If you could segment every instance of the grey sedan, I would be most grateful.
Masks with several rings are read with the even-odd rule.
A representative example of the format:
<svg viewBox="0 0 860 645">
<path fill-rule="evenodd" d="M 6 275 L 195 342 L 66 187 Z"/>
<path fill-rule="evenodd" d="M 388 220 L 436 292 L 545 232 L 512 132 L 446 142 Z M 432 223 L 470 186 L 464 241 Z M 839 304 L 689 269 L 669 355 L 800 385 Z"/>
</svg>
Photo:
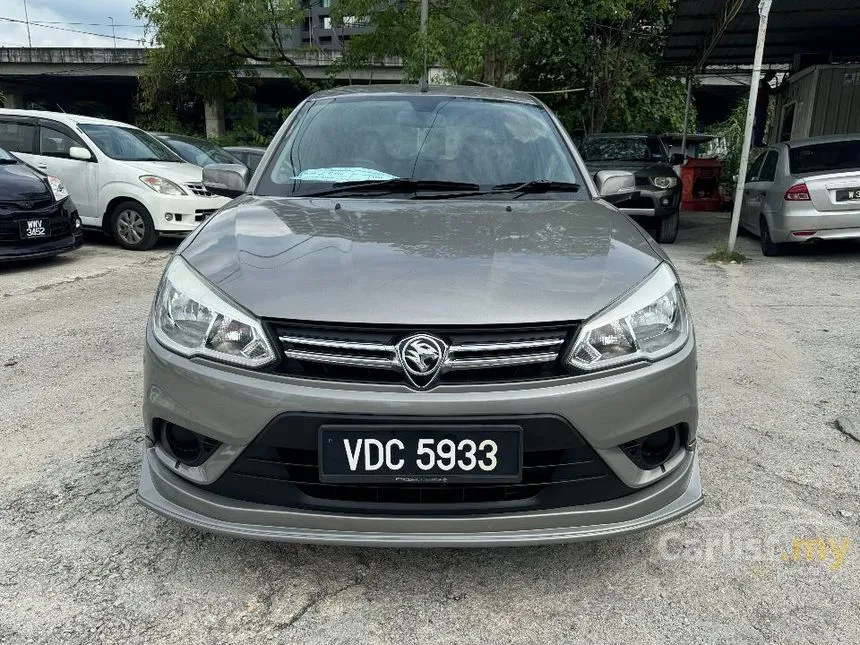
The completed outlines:
<svg viewBox="0 0 860 645">
<path fill-rule="evenodd" d="M 740 226 L 759 236 L 763 255 L 773 256 L 784 252 L 789 244 L 821 240 L 860 239 L 860 135 L 844 135 L 813 138 L 778 144 L 760 153 L 748 171 L 741 212 Z"/>
<path fill-rule="evenodd" d="M 199 528 L 235 536 L 302 542 L 412 546 L 529 544 L 591 539 L 646 529 L 686 514 L 703 502 L 696 449 L 697 403 L 695 338 L 683 291 L 670 260 L 644 230 L 605 200 L 636 189 L 632 173 L 603 170 L 594 183 L 561 124 L 544 105 L 529 95 L 490 88 L 435 87 L 427 91 L 400 85 L 346 88 L 314 94 L 290 115 L 252 179 L 244 165 L 210 165 L 202 171 L 208 189 L 235 199 L 184 242 L 165 270 L 148 325 L 145 354 L 144 413 L 147 435 L 138 499 L 151 510 Z"/>
</svg>

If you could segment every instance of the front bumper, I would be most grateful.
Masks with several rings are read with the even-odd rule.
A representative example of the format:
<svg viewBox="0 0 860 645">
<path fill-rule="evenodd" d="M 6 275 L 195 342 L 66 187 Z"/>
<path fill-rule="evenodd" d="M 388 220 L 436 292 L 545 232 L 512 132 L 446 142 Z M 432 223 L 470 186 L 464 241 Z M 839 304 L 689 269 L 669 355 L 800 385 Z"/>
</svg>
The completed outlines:
<svg viewBox="0 0 860 645">
<path fill-rule="evenodd" d="M 665 217 L 679 210 L 681 198 L 681 192 L 678 186 L 668 189 L 658 189 L 646 186 L 636 186 L 638 196 L 618 204 L 621 211 L 629 215 L 644 217 Z"/>
<path fill-rule="evenodd" d="M 678 353 L 658 363 L 595 377 L 574 377 L 553 381 L 482 388 L 444 385 L 428 392 L 416 392 L 404 387 L 325 383 L 226 367 L 205 360 L 185 359 L 162 348 L 148 331 L 145 358 L 144 418 L 149 434 L 138 496 L 143 504 L 161 514 L 208 531 L 271 540 L 348 544 L 413 546 L 527 544 L 591 539 L 636 531 L 660 524 L 691 511 L 703 502 L 694 443 L 697 418 L 695 343 L 693 339 Z M 334 414 L 425 417 L 512 416 L 528 414 L 558 415 L 569 422 L 632 493 L 611 500 L 542 510 L 458 515 L 399 515 L 391 513 L 330 512 L 253 503 L 218 495 L 198 485 L 214 482 L 277 416 L 288 412 Z M 153 420 L 166 420 L 227 444 L 210 470 L 195 468 L 193 472 L 169 467 L 153 444 Z M 688 427 L 688 446 L 669 462 L 669 472 L 639 470 L 617 446 L 676 423 Z"/>
<path fill-rule="evenodd" d="M 156 230 L 162 233 L 173 233 L 184 234 L 194 230 L 201 223 L 228 202 L 227 198 L 216 196 L 209 197 L 193 195 L 185 196 L 171 196 L 153 192 L 153 196 L 147 196 L 147 207 L 153 219 Z M 171 217 L 170 221 L 165 217 L 168 213 Z"/>
<path fill-rule="evenodd" d="M 0 244 L 0 262 L 9 261 L 28 260 L 54 256 L 76 250 L 83 245 L 83 234 L 79 232 L 73 235 L 37 243 L 29 242 L 17 244 Z"/>
</svg>

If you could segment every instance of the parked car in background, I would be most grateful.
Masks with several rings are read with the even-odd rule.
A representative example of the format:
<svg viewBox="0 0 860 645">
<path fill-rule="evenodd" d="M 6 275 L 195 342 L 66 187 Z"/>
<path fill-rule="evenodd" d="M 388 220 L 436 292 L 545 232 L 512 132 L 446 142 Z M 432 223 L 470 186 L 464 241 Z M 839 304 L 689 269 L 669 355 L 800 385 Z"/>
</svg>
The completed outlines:
<svg viewBox="0 0 860 645">
<path fill-rule="evenodd" d="M 226 163 L 230 164 L 243 163 L 240 159 L 213 143 L 205 139 L 183 135 L 164 133 L 151 133 L 187 162 L 202 167 L 216 163 Z"/>
<path fill-rule="evenodd" d="M 253 172 L 258 166 L 262 158 L 266 151 L 266 148 L 259 147 L 239 146 L 227 146 L 224 149 L 236 157 Z"/>
<path fill-rule="evenodd" d="M 636 176 L 636 193 L 628 200 L 618 204 L 622 211 L 630 215 L 643 218 L 642 225 L 655 229 L 655 239 L 661 243 L 673 243 L 677 236 L 681 196 L 681 183 L 673 167 L 683 162 L 683 155 L 670 155 L 659 136 L 640 134 L 602 134 L 587 136 L 579 148 L 588 169 L 592 174 L 602 170 L 629 170 Z"/>
<path fill-rule="evenodd" d="M 763 255 L 773 256 L 784 252 L 789 244 L 823 240 L 860 239 L 860 135 L 832 135 L 777 144 L 760 153 L 747 173 L 739 224 L 745 229 L 759 236 Z"/>
<path fill-rule="evenodd" d="M 187 234 L 229 200 L 211 194 L 203 188 L 200 168 L 187 163 L 156 139 L 142 130 L 124 123 L 63 113 L 0 109 L 0 145 L 34 167 L 62 180 L 77 207 L 83 226 L 97 228 L 113 236 L 122 247 L 135 250 L 151 249 L 161 234 Z"/>
<path fill-rule="evenodd" d="M 656 526 L 691 511 L 703 503 L 696 449 L 696 344 L 683 292 L 671 261 L 649 235 L 605 200 L 635 188 L 631 172 L 605 171 L 592 180 L 560 122 L 540 101 L 526 94 L 494 88 L 392 85 L 343 88 L 314 94 L 292 112 L 254 176 L 242 165 L 210 165 L 203 169 L 205 185 L 235 199 L 180 248 L 165 270 L 147 326 L 143 398 L 146 438 L 139 492 L 142 504 L 174 520 L 221 534 L 274 540 L 397 546 L 520 545 L 609 537 Z"/>
<path fill-rule="evenodd" d="M 56 177 L 46 175 L 30 167 L 0 147 L 0 261 L 52 256 L 79 248 L 83 242 L 81 223 L 74 203 L 61 180 Z"/>
</svg>

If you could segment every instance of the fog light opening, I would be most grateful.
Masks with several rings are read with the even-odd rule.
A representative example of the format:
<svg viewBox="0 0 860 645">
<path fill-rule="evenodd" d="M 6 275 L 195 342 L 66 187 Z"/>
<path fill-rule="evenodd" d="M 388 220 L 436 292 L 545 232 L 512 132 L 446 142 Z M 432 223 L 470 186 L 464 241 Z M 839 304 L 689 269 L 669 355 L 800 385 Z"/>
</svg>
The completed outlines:
<svg viewBox="0 0 860 645">
<path fill-rule="evenodd" d="M 180 463 L 187 466 L 198 466 L 205 462 L 221 444 L 219 441 L 205 437 L 183 427 L 170 423 L 164 423 L 161 435 L 161 444 Z"/>
<path fill-rule="evenodd" d="M 677 453 L 681 446 L 682 440 L 681 433 L 678 426 L 672 426 L 652 433 L 640 439 L 623 444 L 621 448 L 636 465 L 645 470 L 650 470 L 661 466 Z"/>
<path fill-rule="evenodd" d="M 172 221 L 174 216 L 173 215 L 173 214 L 168 212 L 164 214 L 164 217 L 166 221 Z"/>
</svg>

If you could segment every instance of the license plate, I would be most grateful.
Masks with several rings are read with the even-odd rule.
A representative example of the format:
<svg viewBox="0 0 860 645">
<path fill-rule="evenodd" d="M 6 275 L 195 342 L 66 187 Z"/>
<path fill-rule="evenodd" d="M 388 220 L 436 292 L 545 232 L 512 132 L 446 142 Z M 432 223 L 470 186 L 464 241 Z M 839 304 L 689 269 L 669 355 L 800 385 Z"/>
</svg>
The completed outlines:
<svg viewBox="0 0 860 645">
<path fill-rule="evenodd" d="M 860 188 L 854 188 L 850 189 L 837 191 L 837 201 L 849 201 L 860 200 Z"/>
<path fill-rule="evenodd" d="M 50 222 L 46 219 L 27 219 L 19 222 L 20 232 L 22 239 L 27 239 L 48 237 L 50 233 Z"/>
<path fill-rule="evenodd" d="M 437 426 L 323 426 L 319 432 L 319 465 L 321 482 L 399 483 L 403 484 L 469 482 L 475 483 L 494 482 L 520 482 L 522 475 L 522 429 L 517 426 L 489 426 L 460 425 L 441 428 Z"/>
</svg>

